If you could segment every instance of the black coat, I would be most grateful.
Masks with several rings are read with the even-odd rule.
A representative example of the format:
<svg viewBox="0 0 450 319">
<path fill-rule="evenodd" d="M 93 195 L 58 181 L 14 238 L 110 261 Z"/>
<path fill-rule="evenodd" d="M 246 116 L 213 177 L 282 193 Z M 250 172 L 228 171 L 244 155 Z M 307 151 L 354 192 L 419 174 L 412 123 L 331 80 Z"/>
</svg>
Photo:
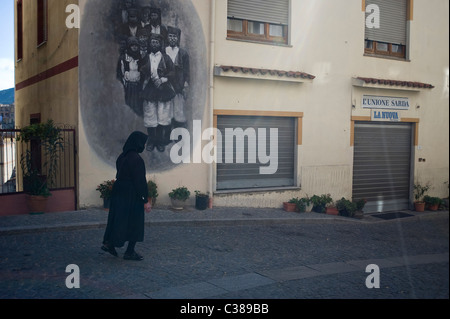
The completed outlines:
<svg viewBox="0 0 450 319">
<path fill-rule="evenodd" d="M 179 47 L 179 51 L 177 55 L 173 64 L 173 72 L 169 74 L 169 79 L 173 86 L 176 93 L 179 94 L 183 92 L 185 82 L 190 83 L 190 62 L 188 52 L 183 49 Z"/>
<path fill-rule="evenodd" d="M 165 102 L 169 101 L 174 98 L 176 94 L 174 89 L 172 85 L 169 81 L 164 83 L 158 88 L 155 85 L 151 79 L 151 61 L 148 54 L 141 61 L 140 73 L 141 71 L 141 81 L 148 80 L 147 85 L 143 89 L 141 96 L 142 99 L 153 102 L 160 101 Z M 159 77 L 165 77 L 169 79 L 173 77 L 173 65 L 172 61 L 168 55 L 161 52 L 162 56 L 158 66 L 157 67 Z"/>
<path fill-rule="evenodd" d="M 103 242 L 115 247 L 122 247 L 126 241 L 142 242 L 144 238 L 144 204 L 148 202 L 148 188 L 146 178 L 146 170 L 144 161 L 139 154 L 143 151 L 147 139 L 147 135 L 141 132 L 133 132 L 128 139 L 124 147 L 123 152 L 118 158 L 116 162 L 117 173 L 116 176 L 116 181 L 113 186 L 107 225 Z"/>
</svg>

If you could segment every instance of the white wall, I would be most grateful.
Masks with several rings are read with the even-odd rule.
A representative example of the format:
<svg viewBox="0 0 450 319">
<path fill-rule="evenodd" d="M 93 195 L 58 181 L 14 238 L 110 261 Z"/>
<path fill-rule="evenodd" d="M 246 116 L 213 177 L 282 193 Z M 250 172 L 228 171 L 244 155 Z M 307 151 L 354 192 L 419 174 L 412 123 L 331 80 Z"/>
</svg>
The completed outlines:
<svg viewBox="0 0 450 319">
<path fill-rule="evenodd" d="M 353 148 L 350 144 L 351 116 L 359 115 L 370 116 L 370 110 L 361 109 L 361 94 L 383 94 L 409 97 L 413 106 L 407 111 L 402 111 L 402 118 L 419 118 L 419 144 L 415 151 L 415 176 L 421 180 L 433 181 L 434 193 L 438 196 L 448 196 L 448 188 L 442 183 L 448 179 L 448 31 L 448 1 L 440 0 L 428 1 L 414 0 L 413 19 L 410 23 L 410 62 L 364 56 L 364 24 L 365 16 L 360 0 L 320 1 L 316 0 L 292 1 L 292 5 L 290 34 L 290 46 L 280 46 L 249 43 L 226 39 L 226 1 L 217 1 L 215 64 L 293 71 L 301 71 L 317 76 L 311 83 L 289 83 L 278 81 L 268 81 L 216 78 L 214 89 L 214 105 L 216 109 L 291 111 L 303 112 L 303 144 L 298 147 L 299 164 L 298 175 L 302 189 L 300 194 L 330 193 L 336 198 L 351 196 L 351 183 Z M 416 92 L 388 89 L 369 89 L 352 86 L 352 78 L 359 76 L 429 83 L 436 87 L 432 89 L 422 89 Z M 246 204 L 255 205 L 262 200 L 276 207 L 281 205 L 280 194 L 274 191 L 272 195 L 255 193 L 242 199 Z M 225 205 L 232 201 L 228 197 L 217 200 Z M 282 197 L 287 199 L 296 192 L 286 192 Z M 426 158 L 426 162 L 417 163 L 419 157 Z M 351 108 L 355 100 L 356 108 Z"/>
</svg>

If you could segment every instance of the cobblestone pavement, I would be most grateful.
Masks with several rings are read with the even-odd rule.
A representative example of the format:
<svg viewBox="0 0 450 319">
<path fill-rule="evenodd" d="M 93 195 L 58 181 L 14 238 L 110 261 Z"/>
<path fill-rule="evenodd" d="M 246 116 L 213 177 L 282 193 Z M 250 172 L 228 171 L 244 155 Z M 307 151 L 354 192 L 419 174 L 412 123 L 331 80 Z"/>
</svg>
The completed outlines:
<svg viewBox="0 0 450 319">
<path fill-rule="evenodd" d="M 0 299 L 181 299 L 186 300 L 211 299 L 215 300 L 228 299 L 449 299 L 449 211 L 442 211 L 425 218 L 412 217 L 376 222 L 356 222 L 352 220 L 317 220 L 308 222 L 285 220 L 270 223 L 251 220 L 245 223 L 220 222 L 214 223 L 146 223 L 145 242 L 137 244 L 136 250 L 145 257 L 144 261 L 138 262 L 122 260 L 124 248 L 118 249 L 120 257 L 114 257 L 100 250 L 104 229 L 102 224 L 87 226 L 47 229 L 40 231 L 29 229 L 22 232 L 8 224 L 7 217 L 0 221 L 0 258 Z M 76 263 L 80 272 L 80 288 L 67 289 L 65 280 L 73 274 L 65 268 Z M 379 266 L 379 288 L 367 288 L 366 281 L 373 273 L 365 270 L 370 263 Z"/>
</svg>

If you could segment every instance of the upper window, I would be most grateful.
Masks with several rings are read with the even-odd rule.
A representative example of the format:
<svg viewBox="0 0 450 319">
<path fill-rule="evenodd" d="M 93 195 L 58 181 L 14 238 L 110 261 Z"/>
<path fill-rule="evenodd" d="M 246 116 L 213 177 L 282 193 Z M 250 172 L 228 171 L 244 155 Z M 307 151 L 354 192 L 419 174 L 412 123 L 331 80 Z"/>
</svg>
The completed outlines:
<svg viewBox="0 0 450 319">
<path fill-rule="evenodd" d="M 17 55 L 16 57 L 17 61 L 21 60 L 23 57 L 23 15 L 22 0 L 18 0 L 16 4 L 16 8 L 17 20 L 16 19 L 17 27 Z"/>
<path fill-rule="evenodd" d="M 37 45 L 39 46 L 43 44 L 47 41 L 47 0 L 37 0 Z"/>
<path fill-rule="evenodd" d="M 366 0 L 365 29 L 365 53 L 378 56 L 388 56 L 402 58 L 406 58 L 407 40 L 407 22 L 408 0 Z"/>
<path fill-rule="evenodd" d="M 228 19 L 227 28 L 227 34 L 228 38 L 238 39 L 251 41 L 286 44 L 288 43 L 289 0 L 268 1 L 266 0 L 228 0 L 228 10 L 227 15 Z"/>
</svg>

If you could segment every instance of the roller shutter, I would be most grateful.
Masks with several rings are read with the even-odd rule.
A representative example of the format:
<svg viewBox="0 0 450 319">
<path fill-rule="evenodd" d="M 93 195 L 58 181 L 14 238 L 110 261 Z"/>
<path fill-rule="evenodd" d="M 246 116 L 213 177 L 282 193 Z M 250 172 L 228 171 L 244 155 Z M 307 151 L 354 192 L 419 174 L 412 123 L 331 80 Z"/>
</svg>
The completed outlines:
<svg viewBox="0 0 450 319">
<path fill-rule="evenodd" d="M 218 116 L 217 123 L 217 128 L 221 132 L 222 138 L 220 158 L 217 165 L 217 190 L 245 189 L 271 187 L 294 186 L 294 166 L 296 143 L 296 119 L 287 117 L 245 116 Z M 249 139 L 246 135 L 238 134 L 233 139 L 232 153 L 226 151 L 226 130 L 236 132 L 236 129 L 242 129 L 243 133 L 248 129 L 247 133 L 256 132 L 256 140 L 265 138 L 265 153 L 268 157 L 272 153 L 273 156 L 277 156 L 278 164 L 276 172 L 272 174 L 261 174 L 260 167 L 270 167 L 270 162 L 261 163 L 261 159 L 258 155 L 259 151 L 259 145 L 257 142 L 255 147 L 249 146 Z M 274 149 L 270 150 L 271 140 L 273 145 L 277 142 L 277 150 L 276 155 Z M 258 134 L 258 129 L 265 129 L 265 136 Z M 269 129 L 277 129 L 277 136 L 271 134 Z M 238 156 L 242 156 L 243 162 L 238 161 Z M 251 157 L 256 158 L 256 162 L 252 162 Z M 241 144 L 243 148 L 238 147 Z M 272 159 L 272 166 L 274 162 Z"/>
<path fill-rule="evenodd" d="M 368 201 L 364 209 L 364 213 L 407 209 L 409 208 L 412 143 L 412 128 L 410 123 L 388 123 L 356 122 L 355 127 L 353 177 L 353 199 L 360 199 L 364 198 Z"/>
<path fill-rule="evenodd" d="M 406 45 L 406 30 L 407 8 L 407 0 L 366 0 L 366 7 L 372 4 L 379 6 L 380 28 L 368 28 L 366 23 L 365 32 L 365 39 L 379 42 L 383 42 L 397 44 Z M 366 13 L 366 18 L 372 13 Z"/>
<path fill-rule="evenodd" d="M 278 24 L 288 25 L 289 15 L 289 0 L 279 0 L 275 1 L 271 0 L 228 0 L 228 10 L 227 15 L 231 18 L 241 19 Z"/>
</svg>

